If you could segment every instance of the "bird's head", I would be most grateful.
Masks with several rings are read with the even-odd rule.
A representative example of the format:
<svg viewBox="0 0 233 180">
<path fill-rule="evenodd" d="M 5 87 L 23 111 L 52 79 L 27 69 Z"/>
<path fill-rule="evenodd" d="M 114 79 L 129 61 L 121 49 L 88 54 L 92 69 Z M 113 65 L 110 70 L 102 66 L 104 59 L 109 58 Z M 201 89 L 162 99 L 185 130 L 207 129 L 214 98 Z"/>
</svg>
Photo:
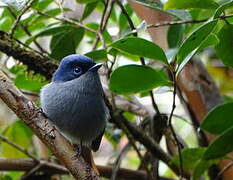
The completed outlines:
<svg viewBox="0 0 233 180">
<path fill-rule="evenodd" d="M 102 63 L 100 63 L 96 64 L 91 58 L 81 55 L 73 54 L 75 55 L 70 55 L 63 58 L 58 68 L 53 75 L 52 81 L 55 82 L 64 82 L 69 81 L 75 79 L 79 77 L 87 72 L 97 72 L 97 71 L 102 65 Z"/>
</svg>

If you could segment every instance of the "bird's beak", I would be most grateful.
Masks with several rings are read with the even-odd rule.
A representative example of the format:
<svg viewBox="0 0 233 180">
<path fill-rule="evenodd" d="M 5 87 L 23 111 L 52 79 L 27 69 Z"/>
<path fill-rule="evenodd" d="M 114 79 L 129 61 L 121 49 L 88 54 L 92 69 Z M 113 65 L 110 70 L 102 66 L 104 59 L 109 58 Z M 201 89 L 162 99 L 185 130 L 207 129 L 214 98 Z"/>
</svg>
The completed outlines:
<svg viewBox="0 0 233 180">
<path fill-rule="evenodd" d="M 96 64 L 89 69 L 88 71 L 90 71 L 94 72 L 98 71 L 98 69 L 104 64 L 102 63 L 98 63 Z"/>
</svg>

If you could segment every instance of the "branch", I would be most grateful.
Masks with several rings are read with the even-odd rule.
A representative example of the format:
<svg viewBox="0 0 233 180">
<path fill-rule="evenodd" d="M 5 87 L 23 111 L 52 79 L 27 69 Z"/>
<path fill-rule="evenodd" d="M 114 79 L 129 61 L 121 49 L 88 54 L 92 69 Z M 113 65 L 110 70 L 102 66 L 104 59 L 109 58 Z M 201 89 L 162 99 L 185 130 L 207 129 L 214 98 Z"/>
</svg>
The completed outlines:
<svg viewBox="0 0 233 180">
<path fill-rule="evenodd" d="M 16 20 L 13 25 L 10 31 L 10 36 L 13 37 L 14 32 L 17 26 L 21 19 L 21 18 L 32 5 L 34 1 L 35 0 L 29 0 L 25 5 L 21 11 L 21 13 L 17 16 Z"/>
<path fill-rule="evenodd" d="M 147 148 L 153 155 L 155 157 L 161 160 L 173 170 L 176 174 L 180 174 L 179 169 L 176 165 L 172 164 L 171 163 L 171 157 L 166 153 L 162 150 L 158 143 L 157 143 L 150 137 L 146 135 L 146 134 L 139 130 L 139 128 L 134 125 L 124 118 L 121 114 L 122 113 L 118 111 L 118 112 L 113 113 L 112 117 L 112 121 L 120 127 L 125 126 L 126 126 L 129 131 L 133 136 L 133 137 Z M 184 177 L 189 177 L 190 175 L 186 172 L 183 173 Z"/>
<path fill-rule="evenodd" d="M 177 145 L 179 158 L 180 170 L 181 180 L 183 177 L 183 164 L 181 151 L 182 147 L 179 142 L 178 138 L 172 124 L 172 119 L 176 106 L 176 98 L 177 88 L 176 71 L 171 70 L 171 74 L 173 82 L 173 99 L 172 108 L 168 121 L 168 125 L 170 128 L 172 134 L 174 138 Z"/>
<path fill-rule="evenodd" d="M 52 75 L 53 72 L 57 69 L 58 65 L 59 64 L 47 56 L 40 54 L 35 51 L 28 49 L 23 48 L 19 43 L 11 38 L 10 37 L 6 32 L 2 31 L 0 31 L 0 50 L 9 56 L 11 56 L 15 58 L 16 59 L 21 60 L 19 61 L 26 65 L 27 65 L 29 69 L 33 70 L 37 73 L 39 73 L 43 75 L 48 79 L 50 79 Z"/>
<path fill-rule="evenodd" d="M 99 179 L 95 173 L 87 164 L 82 157 L 75 158 L 75 152 L 73 146 L 60 134 L 43 114 L 42 114 L 40 109 L 35 106 L 33 102 L 27 99 L 12 83 L 1 70 L 0 73 L 0 97 L 18 117 L 26 123 L 31 129 L 41 140 L 52 152 L 56 156 L 60 162 L 64 164 L 73 176 L 77 179 Z"/>
<path fill-rule="evenodd" d="M 178 25 L 183 24 L 195 24 L 199 23 L 206 22 L 211 19 L 206 18 L 208 19 L 196 20 L 180 21 L 169 21 L 161 23 L 151 24 L 147 25 L 147 29 L 154 28 L 156 28 L 164 26 Z M 228 18 L 233 17 L 233 14 L 228 14 L 230 15 L 223 15 L 216 18 L 214 19 L 223 20 L 224 20 Z"/>
<path fill-rule="evenodd" d="M 33 160 L 29 159 L 0 159 L 0 171 L 29 171 L 33 168 L 34 168 L 36 164 Z M 144 171 L 140 170 L 129 170 L 124 168 L 120 168 L 118 172 L 117 177 L 120 179 L 135 180 L 133 179 L 141 180 L 145 180 L 147 179 L 147 175 Z M 69 171 L 64 167 L 60 165 L 46 161 L 41 160 L 41 166 L 38 170 L 38 171 L 50 174 L 69 174 Z M 111 177 L 113 171 L 114 171 L 113 167 L 107 166 L 97 166 L 99 170 L 102 177 L 109 178 Z M 171 180 L 173 179 L 165 178 L 162 177 L 158 180 Z"/>
<path fill-rule="evenodd" d="M 22 23 L 19 24 L 27 35 L 31 37 L 32 35 L 30 31 L 28 30 L 28 26 L 27 26 Z M 39 50 L 44 53 L 48 54 L 48 52 L 44 50 L 41 46 L 36 40 L 36 39 L 33 38 L 33 41 Z M 17 16 L 14 12 L 10 7 L 7 7 L 7 8 L 9 12 L 12 16 L 13 18 L 17 19 Z"/>
</svg>

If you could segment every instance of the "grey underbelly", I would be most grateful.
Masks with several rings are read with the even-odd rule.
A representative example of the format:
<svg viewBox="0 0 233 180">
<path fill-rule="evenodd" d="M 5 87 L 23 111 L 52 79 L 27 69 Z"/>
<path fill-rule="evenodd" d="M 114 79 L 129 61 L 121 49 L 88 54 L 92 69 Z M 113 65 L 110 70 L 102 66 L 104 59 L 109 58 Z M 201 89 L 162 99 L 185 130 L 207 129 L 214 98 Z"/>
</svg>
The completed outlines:
<svg viewBox="0 0 233 180">
<path fill-rule="evenodd" d="M 72 143 L 77 144 L 82 140 L 85 143 L 91 143 L 103 130 L 105 126 L 108 114 L 108 112 L 103 101 L 104 100 L 94 100 L 91 104 L 87 102 L 82 104 L 72 103 L 75 104 L 71 107 L 69 109 L 64 101 L 62 111 L 61 110 L 55 114 L 54 111 L 49 112 L 49 109 L 46 113 L 50 119 L 57 127 L 62 133 L 65 136 L 69 139 Z"/>
</svg>

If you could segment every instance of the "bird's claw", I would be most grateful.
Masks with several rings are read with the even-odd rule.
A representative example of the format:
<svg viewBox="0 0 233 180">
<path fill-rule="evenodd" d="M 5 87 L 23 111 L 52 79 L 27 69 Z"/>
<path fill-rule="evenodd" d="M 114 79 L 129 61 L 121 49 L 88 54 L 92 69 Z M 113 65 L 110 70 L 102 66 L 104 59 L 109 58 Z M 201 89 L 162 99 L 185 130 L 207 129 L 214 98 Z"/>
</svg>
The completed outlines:
<svg viewBox="0 0 233 180">
<path fill-rule="evenodd" d="M 83 145 L 80 144 L 76 145 L 75 150 L 76 148 L 76 153 L 74 154 L 74 158 L 77 158 L 81 156 L 82 154 L 82 146 Z"/>
</svg>

